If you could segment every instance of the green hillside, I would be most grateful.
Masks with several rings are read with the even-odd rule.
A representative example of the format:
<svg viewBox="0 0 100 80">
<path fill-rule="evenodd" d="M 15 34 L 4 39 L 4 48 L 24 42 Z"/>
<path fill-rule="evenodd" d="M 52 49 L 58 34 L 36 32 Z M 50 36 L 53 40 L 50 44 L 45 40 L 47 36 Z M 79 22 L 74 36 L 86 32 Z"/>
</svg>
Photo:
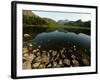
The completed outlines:
<svg viewBox="0 0 100 80">
<path fill-rule="evenodd" d="M 24 26 L 22 27 L 28 26 L 26 27 L 31 27 L 29 26 L 34 27 L 47 27 L 48 29 L 47 30 L 49 31 L 55 29 L 53 30 L 58 29 L 67 29 L 71 28 L 78 29 L 90 29 L 91 24 L 90 26 L 91 21 L 89 21 L 83 22 L 81 19 L 76 21 L 69 21 L 65 22 L 67 21 L 62 22 L 56 21 L 52 19 L 45 17 L 43 18 L 37 15 L 31 11 L 29 10 L 23 10 L 23 22 Z"/>
</svg>

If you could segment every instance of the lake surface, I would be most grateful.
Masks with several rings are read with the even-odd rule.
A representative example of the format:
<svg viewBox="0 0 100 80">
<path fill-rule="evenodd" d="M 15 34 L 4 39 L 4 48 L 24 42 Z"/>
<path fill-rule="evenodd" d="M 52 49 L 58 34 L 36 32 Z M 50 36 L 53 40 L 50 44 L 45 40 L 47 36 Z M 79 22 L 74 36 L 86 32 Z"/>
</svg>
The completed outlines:
<svg viewBox="0 0 100 80">
<path fill-rule="evenodd" d="M 84 48 L 85 49 L 90 50 L 90 36 L 83 33 L 80 33 L 76 34 L 78 33 L 63 31 L 56 30 L 52 32 L 44 32 L 37 34 L 38 35 L 34 37 L 32 41 L 32 42 L 34 46 L 35 47 L 39 45 L 43 46 L 40 48 L 45 49 L 57 49 L 67 47 L 67 48 L 73 46 L 74 45 L 80 48 Z"/>
<path fill-rule="evenodd" d="M 76 32 L 63 29 L 56 29 L 58 30 L 50 31 L 40 31 L 39 33 L 37 29 L 37 32 L 34 32 L 34 31 L 30 33 L 26 32 L 28 33 L 26 37 L 24 35 L 23 40 L 23 50 L 25 49 L 29 50 L 30 55 L 34 55 L 36 57 L 32 60 L 31 65 L 31 69 L 35 69 L 48 68 L 54 68 L 69 67 L 90 66 L 91 64 L 91 39 L 90 35 L 82 32 L 82 33 L 78 31 Z M 41 66 L 35 67 L 37 63 L 41 64 Z M 25 61 L 26 60 L 23 60 L 23 64 Z M 23 52 L 25 52 L 24 50 Z"/>
</svg>

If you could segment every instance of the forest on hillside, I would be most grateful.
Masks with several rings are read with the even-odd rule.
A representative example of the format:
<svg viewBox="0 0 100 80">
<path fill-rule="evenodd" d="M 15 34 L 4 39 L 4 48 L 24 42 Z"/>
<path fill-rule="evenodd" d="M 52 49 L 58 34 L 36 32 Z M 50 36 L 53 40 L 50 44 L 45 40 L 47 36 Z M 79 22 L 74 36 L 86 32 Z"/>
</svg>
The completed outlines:
<svg viewBox="0 0 100 80">
<path fill-rule="evenodd" d="M 91 24 L 91 21 L 85 21 L 86 22 L 82 21 L 81 19 L 77 20 L 77 21 L 68 21 L 66 16 L 66 20 L 58 20 L 58 21 L 55 21 L 55 20 L 45 17 L 43 18 L 35 14 L 35 13 L 32 12 L 30 17 L 30 15 L 25 15 L 23 14 L 23 23 L 24 25 L 40 25 L 40 26 L 44 26 L 44 25 L 48 27 L 70 27 L 70 26 L 74 26 L 74 27 L 87 27 L 90 28 L 91 25 L 90 25 Z M 67 21 L 66 20 L 67 20 Z"/>
</svg>

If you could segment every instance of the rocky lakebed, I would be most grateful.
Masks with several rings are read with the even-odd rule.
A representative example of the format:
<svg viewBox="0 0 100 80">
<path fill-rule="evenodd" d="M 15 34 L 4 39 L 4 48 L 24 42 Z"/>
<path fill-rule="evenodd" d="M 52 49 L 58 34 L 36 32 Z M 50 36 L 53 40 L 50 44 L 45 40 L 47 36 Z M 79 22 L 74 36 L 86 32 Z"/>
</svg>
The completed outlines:
<svg viewBox="0 0 100 80">
<path fill-rule="evenodd" d="M 22 59 L 23 57 L 22 68 L 25 69 L 36 69 L 51 68 L 60 68 L 67 67 L 65 68 L 70 67 L 77 67 L 90 66 L 91 64 L 91 56 L 90 51 L 89 49 L 78 46 L 75 44 L 72 45 L 67 47 L 68 46 L 61 47 L 58 49 L 52 49 L 54 48 L 47 49 L 43 49 L 43 46 L 41 45 L 40 44 L 35 47 L 34 46 L 34 45 L 31 39 L 30 40 L 30 36 L 29 34 L 25 34 L 24 37 L 24 39 L 27 39 L 25 40 L 23 40 L 23 46 Z"/>
</svg>

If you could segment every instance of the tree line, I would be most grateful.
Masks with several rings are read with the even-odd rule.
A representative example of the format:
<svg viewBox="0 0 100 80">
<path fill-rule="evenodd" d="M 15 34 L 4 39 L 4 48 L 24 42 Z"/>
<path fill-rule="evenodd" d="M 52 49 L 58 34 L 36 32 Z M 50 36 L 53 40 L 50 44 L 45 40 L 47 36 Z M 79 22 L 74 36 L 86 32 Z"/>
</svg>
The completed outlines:
<svg viewBox="0 0 100 80">
<path fill-rule="evenodd" d="M 83 22 L 81 19 L 76 21 L 70 21 L 60 24 L 60 23 L 55 21 L 55 20 L 48 18 L 42 18 L 38 16 L 33 14 L 32 16 L 24 15 L 23 16 L 23 24 L 28 25 L 42 25 L 40 26 L 45 25 L 52 27 L 53 25 L 53 27 L 56 26 L 56 27 L 59 26 L 73 26 L 86 27 L 90 27 L 91 25 L 91 21 L 87 21 Z"/>
</svg>

